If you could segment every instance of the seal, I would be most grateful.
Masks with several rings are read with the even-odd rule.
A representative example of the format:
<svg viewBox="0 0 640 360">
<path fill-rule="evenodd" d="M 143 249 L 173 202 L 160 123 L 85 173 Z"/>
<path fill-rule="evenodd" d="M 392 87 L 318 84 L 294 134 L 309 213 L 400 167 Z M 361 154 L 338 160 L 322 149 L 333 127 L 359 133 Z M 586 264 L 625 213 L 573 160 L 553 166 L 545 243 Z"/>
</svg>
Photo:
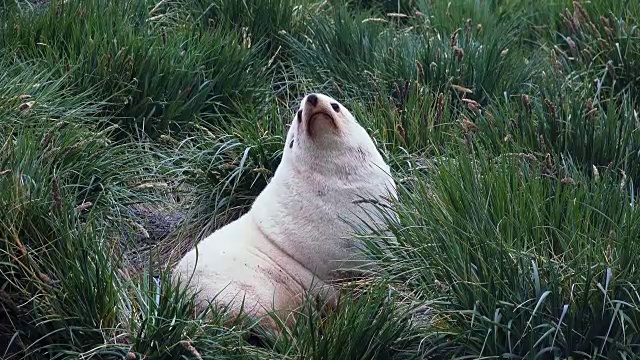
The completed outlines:
<svg viewBox="0 0 640 360">
<path fill-rule="evenodd" d="M 390 174 L 390 170 L 367 132 L 341 103 L 324 94 L 314 93 L 305 96 L 289 127 L 281 161 L 268 185 L 256 198 L 249 211 L 236 220 L 222 227 L 201 241 L 183 257 L 173 271 L 173 278 L 186 282 L 195 290 L 200 305 L 206 306 L 211 302 L 224 306 L 233 313 L 243 311 L 250 315 L 263 318 L 270 311 L 291 311 L 300 305 L 306 295 L 325 298 L 328 304 L 334 304 L 339 293 L 333 281 L 340 281 L 345 273 L 367 268 L 366 261 L 354 235 L 354 227 L 361 225 L 383 225 L 384 217 L 376 217 L 381 208 L 391 209 L 390 200 L 397 199 L 396 185 Z M 273 327 L 271 320 L 265 322 Z"/>
</svg>

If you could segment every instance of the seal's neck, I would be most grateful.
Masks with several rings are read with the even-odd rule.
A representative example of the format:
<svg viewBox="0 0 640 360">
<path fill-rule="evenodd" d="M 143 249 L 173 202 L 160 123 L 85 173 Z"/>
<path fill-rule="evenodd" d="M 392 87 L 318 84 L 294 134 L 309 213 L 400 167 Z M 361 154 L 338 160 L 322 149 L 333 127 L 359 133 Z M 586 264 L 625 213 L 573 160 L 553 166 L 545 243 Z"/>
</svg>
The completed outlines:
<svg viewBox="0 0 640 360">
<path fill-rule="evenodd" d="M 371 140 L 365 139 L 370 141 L 330 144 L 317 144 L 309 143 L 303 144 L 304 148 L 285 149 L 280 167 L 288 168 L 301 176 L 309 178 L 318 177 L 326 179 L 358 179 L 358 177 L 365 177 L 372 172 L 377 173 L 381 170 L 388 171 L 388 166 Z"/>
<path fill-rule="evenodd" d="M 328 278 L 330 272 L 342 266 L 340 262 L 358 253 L 353 250 L 354 244 L 351 238 L 352 229 L 347 220 L 358 223 L 360 219 L 367 219 L 367 215 L 363 213 L 363 206 L 357 202 L 364 198 L 380 200 L 380 196 L 386 196 L 393 187 L 393 181 L 388 174 L 389 170 L 379 153 L 361 152 L 356 147 L 353 151 L 332 154 L 328 159 L 326 152 L 321 155 L 310 153 L 305 159 L 284 157 L 270 183 L 257 198 L 252 207 L 251 213 L 259 229 L 284 252 L 306 266 L 312 272 L 322 279 Z"/>
</svg>

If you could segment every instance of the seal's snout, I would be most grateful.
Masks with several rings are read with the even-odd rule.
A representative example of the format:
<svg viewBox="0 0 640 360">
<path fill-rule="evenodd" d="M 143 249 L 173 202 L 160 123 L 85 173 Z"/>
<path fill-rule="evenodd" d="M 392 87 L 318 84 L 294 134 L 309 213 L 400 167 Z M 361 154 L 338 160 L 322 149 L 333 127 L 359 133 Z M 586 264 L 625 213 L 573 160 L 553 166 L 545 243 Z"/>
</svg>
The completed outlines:
<svg viewBox="0 0 640 360">
<path fill-rule="evenodd" d="M 336 134 L 340 129 L 339 125 L 343 115 L 340 111 L 341 107 L 338 103 L 329 96 L 319 93 L 310 93 L 304 97 L 301 103 L 300 109 L 296 115 L 297 120 L 300 125 L 301 130 L 305 132 L 310 137 L 317 137 L 321 134 Z"/>
<path fill-rule="evenodd" d="M 308 103 L 314 107 L 316 107 L 318 103 L 318 99 L 317 95 L 313 94 L 309 94 L 311 95 L 308 95 L 307 100 L 306 99 L 307 103 Z"/>
</svg>

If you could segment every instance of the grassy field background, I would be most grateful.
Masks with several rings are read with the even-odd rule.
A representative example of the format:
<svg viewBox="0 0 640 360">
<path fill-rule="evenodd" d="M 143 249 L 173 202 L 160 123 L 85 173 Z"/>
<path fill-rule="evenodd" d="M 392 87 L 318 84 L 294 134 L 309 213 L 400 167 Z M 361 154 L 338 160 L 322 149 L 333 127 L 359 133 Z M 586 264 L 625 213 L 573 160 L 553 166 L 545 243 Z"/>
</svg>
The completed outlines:
<svg viewBox="0 0 640 360">
<path fill-rule="evenodd" d="M 633 359 L 640 353 L 640 211 L 636 208 L 640 177 L 640 2 L 628 0 L 539 1 L 513 0 L 362 0 L 345 3 L 337 0 L 152 0 L 2 0 L 0 8 L 0 355 L 8 359 L 522 359 Z M 397 238 L 385 253 L 379 250 L 385 239 L 374 231 L 359 233 L 370 255 L 381 266 L 373 280 L 348 286 L 338 311 L 324 317 L 312 301 L 302 306 L 300 319 L 279 337 L 259 333 L 260 345 L 248 339 L 255 326 L 246 318 L 231 319 L 221 308 L 195 314 L 192 294 L 168 282 L 167 266 L 198 239 L 244 213 L 278 166 L 287 126 L 304 94 L 311 91 L 325 92 L 343 103 L 368 130 L 391 165 L 400 188 L 399 218 L 390 224 Z"/>
</svg>

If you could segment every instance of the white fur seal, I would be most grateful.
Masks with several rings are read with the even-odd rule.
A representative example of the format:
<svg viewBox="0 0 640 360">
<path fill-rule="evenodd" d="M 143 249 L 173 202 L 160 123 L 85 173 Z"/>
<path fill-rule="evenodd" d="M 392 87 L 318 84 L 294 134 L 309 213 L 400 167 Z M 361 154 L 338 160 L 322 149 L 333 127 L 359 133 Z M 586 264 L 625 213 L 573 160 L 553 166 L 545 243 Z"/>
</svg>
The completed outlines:
<svg viewBox="0 0 640 360">
<path fill-rule="evenodd" d="M 363 260 L 353 237 L 353 224 L 361 220 L 372 222 L 371 213 L 364 212 L 373 205 L 359 204 L 357 200 L 372 199 L 383 204 L 391 197 L 396 198 L 396 186 L 390 174 L 390 170 L 367 132 L 344 106 L 329 96 L 316 93 L 304 97 L 288 131 L 282 159 L 271 181 L 255 200 L 250 210 L 240 218 L 216 231 L 200 242 L 181 259 L 174 271 L 174 277 L 189 282 L 198 292 L 201 305 L 207 305 L 208 301 L 229 306 L 232 312 L 237 312 L 244 300 L 244 312 L 259 317 L 272 310 L 291 310 L 298 306 L 306 290 L 317 296 L 321 290 L 328 290 L 327 298 L 330 304 L 335 301 L 336 289 L 329 283 L 339 278 L 337 270 L 350 268 L 349 260 Z"/>
</svg>

